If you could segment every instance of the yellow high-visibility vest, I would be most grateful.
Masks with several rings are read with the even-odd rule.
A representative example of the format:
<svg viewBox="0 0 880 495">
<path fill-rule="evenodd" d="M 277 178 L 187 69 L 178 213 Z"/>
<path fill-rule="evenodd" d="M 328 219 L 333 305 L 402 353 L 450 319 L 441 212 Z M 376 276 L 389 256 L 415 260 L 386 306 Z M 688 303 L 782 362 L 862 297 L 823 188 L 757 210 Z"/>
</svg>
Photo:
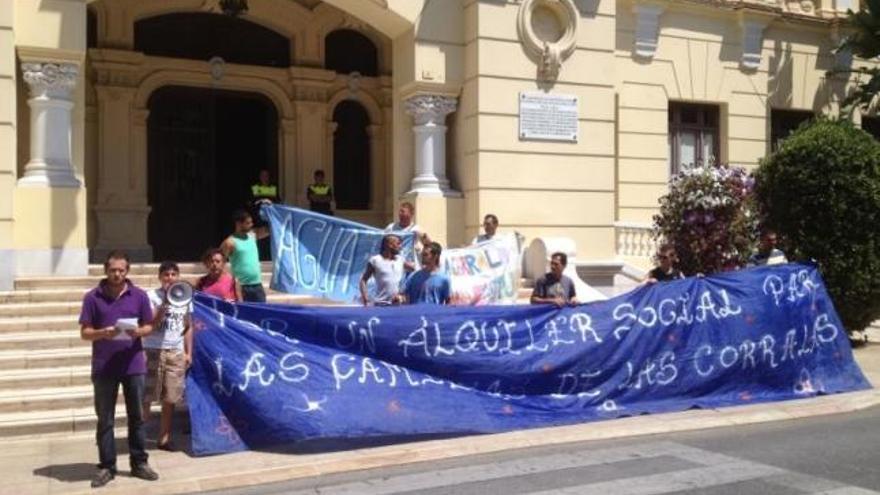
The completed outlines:
<svg viewBox="0 0 880 495">
<path fill-rule="evenodd" d="M 313 184 L 309 186 L 309 190 L 315 195 L 324 196 L 328 194 L 330 190 L 330 186 L 326 184 L 323 185 Z"/>
<path fill-rule="evenodd" d="M 254 184 L 252 187 L 252 193 L 254 197 L 277 197 L 277 187 L 274 185 L 270 185 Z"/>
</svg>

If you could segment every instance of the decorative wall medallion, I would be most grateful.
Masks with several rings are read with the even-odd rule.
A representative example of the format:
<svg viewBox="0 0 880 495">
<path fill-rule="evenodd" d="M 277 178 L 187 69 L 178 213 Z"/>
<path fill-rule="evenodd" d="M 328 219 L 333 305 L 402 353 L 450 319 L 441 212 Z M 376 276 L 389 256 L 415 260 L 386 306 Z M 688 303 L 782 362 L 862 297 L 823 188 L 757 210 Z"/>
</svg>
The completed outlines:
<svg viewBox="0 0 880 495">
<path fill-rule="evenodd" d="M 362 77 L 360 73 L 356 71 L 352 71 L 348 76 L 346 83 L 347 82 L 348 89 L 351 94 L 357 93 L 360 88 L 361 79 Z"/>
<path fill-rule="evenodd" d="M 538 78 L 543 81 L 552 81 L 557 78 L 562 62 L 573 53 L 576 45 L 579 20 L 578 10 L 572 0 L 523 0 L 519 8 L 517 20 L 517 27 L 520 40 L 529 55 L 538 61 Z"/>
<path fill-rule="evenodd" d="M 210 69 L 210 75 L 214 81 L 220 81 L 224 77 L 225 73 L 225 61 L 222 57 L 214 56 L 208 61 Z"/>
</svg>

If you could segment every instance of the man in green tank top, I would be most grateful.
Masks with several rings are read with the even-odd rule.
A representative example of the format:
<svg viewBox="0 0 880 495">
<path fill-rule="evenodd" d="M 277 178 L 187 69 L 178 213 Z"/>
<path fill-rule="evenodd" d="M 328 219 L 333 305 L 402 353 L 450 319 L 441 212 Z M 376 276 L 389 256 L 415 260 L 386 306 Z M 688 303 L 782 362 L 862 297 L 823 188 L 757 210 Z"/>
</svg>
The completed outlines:
<svg viewBox="0 0 880 495">
<path fill-rule="evenodd" d="M 262 285 L 261 268 L 257 243 L 257 239 L 262 239 L 269 236 L 268 227 L 260 227 L 254 228 L 253 218 L 246 210 L 238 210 L 233 214 L 234 232 L 221 243 L 221 249 L 229 260 L 233 276 L 240 283 L 242 294 L 242 299 L 247 302 L 266 302 L 266 296 Z"/>
</svg>

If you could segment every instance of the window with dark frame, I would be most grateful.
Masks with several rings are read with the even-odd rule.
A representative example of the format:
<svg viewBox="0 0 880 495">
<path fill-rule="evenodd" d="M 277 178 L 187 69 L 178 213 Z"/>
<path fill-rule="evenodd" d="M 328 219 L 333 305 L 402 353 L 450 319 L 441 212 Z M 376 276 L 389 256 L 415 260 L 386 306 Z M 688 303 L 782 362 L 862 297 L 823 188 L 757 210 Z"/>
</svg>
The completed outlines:
<svg viewBox="0 0 880 495">
<path fill-rule="evenodd" d="M 668 110 L 668 121 L 669 129 L 668 136 L 670 173 L 674 175 L 683 169 L 697 164 L 714 163 L 719 155 L 719 107 L 715 105 L 686 103 L 680 102 L 670 102 Z"/>
<path fill-rule="evenodd" d="M 868 116 L 862 115 L 861 125 L 862 129 L 872 135 L 875 139 L 880 140 L 880 116 Z"/>
<path fill-rule="evenodd" d="M 771 109 L 771 152 L 775 152 L 779 147 L 782 141 L 798 128 L 802 124 L 815 118 L 815 114 L 809 111 L 795 110 L 787 110 Z"/>
</svg>

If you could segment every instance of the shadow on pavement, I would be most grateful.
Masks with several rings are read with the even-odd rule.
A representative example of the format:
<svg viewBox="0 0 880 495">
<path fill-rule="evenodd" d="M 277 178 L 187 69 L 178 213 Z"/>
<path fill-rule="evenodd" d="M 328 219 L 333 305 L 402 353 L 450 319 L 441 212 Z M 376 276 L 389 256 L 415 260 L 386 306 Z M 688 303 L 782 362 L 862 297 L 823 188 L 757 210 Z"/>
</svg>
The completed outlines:
<svg viewBox="0 0 880 495">
<path fill-rule="evenodd" d="M 33 475 L 50 478 L 63 482 L 78 482 L 90 480 L 94 476 L 96 468 L 95 464 L 87 463 L 71 463 L 69 464 L 50 465 L 39 468 L 33 470 Z"/>
</svg>

